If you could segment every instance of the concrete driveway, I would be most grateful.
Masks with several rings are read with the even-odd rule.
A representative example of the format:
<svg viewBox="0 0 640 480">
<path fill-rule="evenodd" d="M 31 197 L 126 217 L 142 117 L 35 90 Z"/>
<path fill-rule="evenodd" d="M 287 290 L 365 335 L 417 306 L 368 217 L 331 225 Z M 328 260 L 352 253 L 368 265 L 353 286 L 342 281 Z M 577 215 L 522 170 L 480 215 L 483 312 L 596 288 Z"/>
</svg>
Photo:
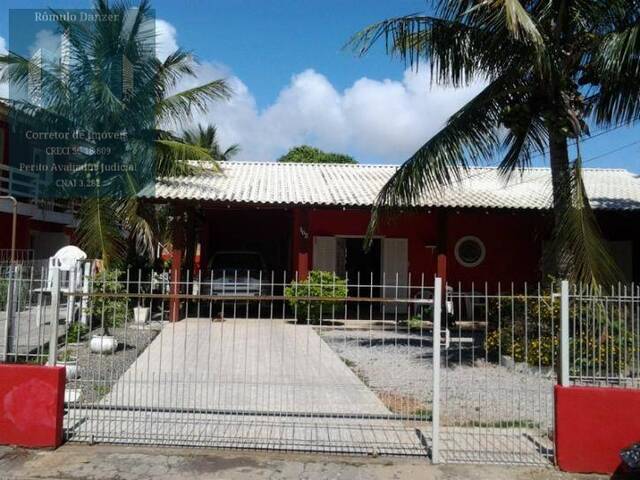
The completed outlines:
<svg viewBox="0 0 640 480">
<path fill-rule="evenodd" d="M 163 408 L 207 409 L 229 412 L 322 413 L 389 415 L 389 411 L 377 397 L 309 326 L 292 324 L 281 320 L 232 320 L 224 322 L 213 322 L 203 319 L 187 319 L 173 324 L 168 324 L 113 387 L 105 402 L 112 405 Z"/>
<path fill-rule="evenodd" d="M 380 400 L 320 337 L 311 327 L 278 320 L 229 320 L 223 323 L 202 319 L 188 319 L 164 326 L 162 331 L 115 384 L 98 409 L 70 412 L 68 425 L 74 429 L 74 439 L 123 443 L 260 448 L 351 453 L 408 453 L 426 455 L 426 438 L 415 426 L 392 420 L 392 414 Z"/>
</svg>

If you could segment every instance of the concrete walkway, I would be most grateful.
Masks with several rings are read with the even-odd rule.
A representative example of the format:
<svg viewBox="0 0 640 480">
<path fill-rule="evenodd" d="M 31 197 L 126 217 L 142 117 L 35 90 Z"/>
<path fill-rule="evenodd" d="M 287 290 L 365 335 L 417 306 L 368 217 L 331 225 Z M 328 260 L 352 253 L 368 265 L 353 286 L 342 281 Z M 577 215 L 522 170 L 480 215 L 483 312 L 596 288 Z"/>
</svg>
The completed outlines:
<svg viewBox="0 0 640 480">
<path fill-rule="evenodd" d="M 49 342 L 51 334 L 51 320 L 55 315 L 59 321 L 66 319 L 66 305 L 61 306 L 56 314 L 56 313 L 51 305 L 44 305 L 40 313 L 36 307 L 30 307 L 15 313 L 14 336 L 10 339 L 11 345 L 10 351 L 15 354 L 22 355 L 31 354 L 33 359 L 38 359 L 37 354 L 42 353 L 40 359 L 46 360 L 46 355 L 43 354 L 42 350 Z M 0 360 L 5 348 L 5 341 L 4 334 L 6 326 L 6 311 L 0 311 Z M 63 322 L 58 325 L 58 334 L 59 338 L 64 336 L 66 331 L 66 326 Z M 38 313 L 40 316 L 41 322 L 38 322 Z"/>
<path fill-rule="evenodd" d="M 426 424 L 408 425 L 391 419 L 392 414 L 380 400 L 309 326 L 296 325 L 280 320 L 232 320 L 221 323 L 203 319 L 187 319 L 164 327 L 162 331 L 116 383 L 97 409 L 72 409 L 67 416 L 67 427 L 74 429 L 74 439 L 101 442 L 202 446 L 357 453 L 409 453 L 425 456 L 427 451 Z"/>
<path fill-rule="evenodd" d="M 554 479 L 561 480 L 598 480 L 608 478 L 604 476 L 564 474 L 550 469 L 539 469 L 527 467 L 471 465 L 430 465 L 427 461 L 419 459 L 377 458 L 263 453 L 251 452 L 224 452 L 207 449 L 186 449 L 66 445 L 55 451 L 31 451 L 0 447 L 0 477 L 8 479 L 25 479 L 148 480 L 183 479 L 194 480 L 211 479 L 240 480 L 323 480 L 327 479 L 364 480 L 538 480 Z"/>
<path fill-rule="evenodd" d="M 212 322 L 207 319 L 188 319 L 166 326 L 115 385 L 105 402 L 112 405 L 141 407 L 206 409 L 230 412 L 322 413 L 389 415 L 389 411 L 377 397 L 309 326 L 293 324 L 278 320 L 232 320 L 224 322 Z"/>
</svg>

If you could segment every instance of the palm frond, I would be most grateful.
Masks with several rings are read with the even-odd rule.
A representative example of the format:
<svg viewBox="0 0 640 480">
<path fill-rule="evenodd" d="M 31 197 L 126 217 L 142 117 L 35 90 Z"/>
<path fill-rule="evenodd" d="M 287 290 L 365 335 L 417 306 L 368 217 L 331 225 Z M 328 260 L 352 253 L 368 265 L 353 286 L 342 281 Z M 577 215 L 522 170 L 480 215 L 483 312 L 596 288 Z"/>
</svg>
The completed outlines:
<svg viewBox="0 0 640 480">
<path fill-rule="evenodd" d="M 515 171 L 522 171 L 531 166 L 531 157 L 534 152 L 544 153 L 546 145 L 546 138 L 547 132 L 543 122 L 539 119 L 537 115 L 530 115 L 520 128 L 509 130 L 503 143 L 503 148 L 507 152 L 498 166 L 498 173 L 509 180 Z"/>
<path fill-rule="evenodd" d="M 159 139 L 155 142 L 156 148 L 156 159 L 157 157 L 156 171 L 159 176 L 177 176 L 190 175 L 199 171 L 198 162 L 202 162 L 203 166 L 205 165 L 214 171 L 218 171 L 219 167 L 211 156 L 207 148 L 194 145 L 171 139 Z"/>
<path fill-rule="evenodd" d="M 409 206 L 417 201 L 427 193 L 437 192 L 461 179 L 462 173 L 472 165 L 490 162 L 501 148 L 500 133 L 500 114 L 505 103 L 521 85 L 510 78 L 500 78 L 490 84 L 450 118 L 447 124 L 401 166 L 383 187 L 376 198 L 367 232 L 367 244 L 374 234 L 382 214 L 389 210 Z"/>
<path fill-rule="evenodd" d="M 414 14 L 385 20 L 370 26 L 352 36 L 343 48 L 351 48 L 360 56 L 367 54 L 376 43 L 384 41 L 388 53 L 399 56 L 404 62 L 413 68 L 418 69 L 421 61 L 428 64 L 431 71 L 431 80 L 435 83 L 457 87 L 466 85 L 478 78 L 494 79 L 516 66 L 527 63 L 546 66 L 548 62 L 546 48 L 543 44 L 533 50 L 518 37 L 511 35 L 505 22 L 497 22 L 495 18 L 469 21 L 462 16 L 441 18 Z"/>
<path fill-rule="evenodd" d="M 593 59 L 592 70 L 596 72 L 599 88 L 595 101 L 594 115 L 598 124 L 626 123 L 640 119 L 640 12 L 635 23 L 620 31 L 615 31 L 605 35 Z"/>
<path fill-rule="evenodd" d="M 157 117 L 159 121 L 167 120 L 179 125 L 189 120 L 194 110 L 205 113 L 209 106 L 209 102 L 227 99 L 232 93 L 225 80 L 219 79 L 184 91 L 183 91 L 162 99 L 158 102 L 157 109 Z"/>
<path fill-rule="evenodd" d="M 238 154 L 241 150 L 241 149 L 240 145 L 236 144 L 232 144 L 232 145 L 225 149 L 222 153 L 220 157 L 221 162 L 222 161 L 227 161 L 232 157 Z"/>
<path fill-rule="evenodd" d="M 543 38 L 534 20 L 519 0 L 486 0 L 477 4 L 464 12 L 461 16 L 469 21 L 471 16 L 474 24 L 481 24 L 492 25 L 494 29 L 499 29 L 504 26 L 511 34 L 516 39 L 521 40 L 541 48 L 544 44 Z M 480 18 L 474 18 L 477 13 Z"/>
<path fill-rule="evenodd" d="M 580 283 L 595 285 L 613 285 L 621 278 L 621 274 L 602 237 L 597 220 L 590 204 L 582 176 L 582 163 L 579 157 L 572 165 L 570 179 L 570 194 L 569 201 L 565 203 L 560 222 L 556 226 L 554 233 L 552 248 L 556 251 L 556 257 L 563 265 L 571 267 L 564 269 L 569 272 L 570 280 Z"/>
<path fill-rule="evenodd" d="M 120 226 L 120 220 L 118 214 L 118 199 L 97 196 L 86 199 L 81 203 L 78 215 L 77 238 L 78 245 L 85 251 L 90 258 L 101 258 L 107 267 L 114 260 L 121 258 L 125 249 L 125 243 Z"/>
</svg>

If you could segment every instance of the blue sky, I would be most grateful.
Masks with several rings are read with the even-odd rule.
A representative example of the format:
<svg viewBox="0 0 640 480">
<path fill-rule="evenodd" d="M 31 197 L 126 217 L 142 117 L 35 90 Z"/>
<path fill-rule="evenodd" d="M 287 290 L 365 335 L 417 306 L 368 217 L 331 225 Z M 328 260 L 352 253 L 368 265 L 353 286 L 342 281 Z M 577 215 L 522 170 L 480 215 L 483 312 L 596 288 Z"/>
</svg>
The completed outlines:
<svg viewBox="0 0 640 480">
<path fill-rule="evenodd" d="M 387 57 L 381 46 L 365 58 L 356 58 L 351 52 L 342 50 L 342 46 L 352 33 L 371 23 L 390 16 L 423 11 L 428 7 L 424 0 L 270 0 L 201 0 L 171 1 L 155 0 L 153 4 L 158 18 L 165 21 L 159 25 L 161 42 L 169 49 L 177 45 L 193 51 L 203 63 L 198 82 L 225 76 L 237 93 L 229 104 L 213 106 L 210 114 L 194 121 L 217 123 L 224 144 L 240 143 L 242 160 L 272 160 L 291 146 L 300 143 L 311 143 L 328 150 L 348 152 L 367 163 L 399 163 L 439 128 L 446 117 L 477 92 L 481 85 L 475 85 L 466 91 L 430 90 L 426 72 L 409 72 L 401 62 Z M 640 128 L 623 128 L 584 142 L 583 154 L 588 166 L 627 168 L 640 173 L 640 142 Z M 9 42 L 8 8 L 88 8 L 89 0 L 6 0 L 0 12 L 0 37 Z"/>
</svg>

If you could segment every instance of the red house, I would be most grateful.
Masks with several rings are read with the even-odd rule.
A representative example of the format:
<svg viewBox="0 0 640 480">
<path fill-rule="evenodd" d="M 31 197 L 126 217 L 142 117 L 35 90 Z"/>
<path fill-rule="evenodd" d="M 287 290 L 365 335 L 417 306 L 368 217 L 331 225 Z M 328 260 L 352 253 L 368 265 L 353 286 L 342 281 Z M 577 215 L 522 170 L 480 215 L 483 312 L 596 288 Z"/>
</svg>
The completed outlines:
<svg viewBox="0 0 640 480">
<path fill-rule="evenodd" d="M 414 205 L 398 212 L 378 229 L 371 250 L 363 251 L 363 241 L 375 196 L 398 167 L 385 165 L 304 164 L 224 162 L 221 173 L 209 171 L 190 177 L 167 178 L 144 190 L 142 196 L 156 202 L 171 203 L 187 215 L 186 235 L 174 238 L 174 266 L 197 254 L 201 268 L 208 269 L 217 252 L 259 252 L 268 270 L 303 276 L 311 269 L 332 270 L 351 279 L 355 278 L 419 283 L 423 274 L 429 281 L 437 272 L 451 283 L 538 281 L 541 277 L 541 256 L 544 244 L 548 240 L 552 221 L 550 208 L 551 188 L 549 169 L 533 167 L 505 183 L 494 168 L 472 168 L 462 181 L 438 194 L 426 196 Z M 640 280 L 640 176 L 625 170 L 607 169 L 584 169 L 585 184 L 603 232 L 627 280 Z"/>
<path fill-rule="evenodd" d="M 42 164 L 47 161 L 47 152 L 41 149 L 26 144 L 21 150 L 19 160 L 9 155 L 19 155 L 9 149 L 9 139 L 15 125 L 10 124 L 8 107 L 0 102 L 0 196 L 12 196 L 17 199 L 16 246 L 15 256 L 18 261 L 46 259 L 55 253 L 61 247 L 69 244 L 75 223 L 70 202 L 44 198 L 39 193 L 44 181 L 36 174 L 21 170 L 17 166 L 20 162 Z M 0 205 L 0 263 L 9 261 L 11 254 L 13 213 L 13 203 L 7 199 L 2 199 Z"/>
</svg>

